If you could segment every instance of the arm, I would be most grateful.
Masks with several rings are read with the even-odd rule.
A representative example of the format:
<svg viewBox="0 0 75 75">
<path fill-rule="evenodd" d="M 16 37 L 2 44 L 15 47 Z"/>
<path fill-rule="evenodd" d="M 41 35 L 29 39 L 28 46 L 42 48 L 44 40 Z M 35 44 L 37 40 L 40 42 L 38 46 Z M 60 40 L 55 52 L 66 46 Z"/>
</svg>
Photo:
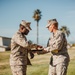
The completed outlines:
<svg viewBox="0 0 75 75">
<path fill-rule="evenodd" d="M 14 39 L 15 43 L 25 48 L 28 47 L 28 43 L 27 40 L 24 40 L 26 39 L 22 37 L 21 34 L 16 34 L 14 37 Z"/>
<path fill-rule="evenodd" d="M 50 51 L 53 52 L 58 53 L 59 49 L 60 51 L 62 47 L 64 42 L 64 34 L 62 32 L 60 35 L 59 33 L 56 37 L 55 41 L 54 42 L 50 47 Z"/>
</svg>

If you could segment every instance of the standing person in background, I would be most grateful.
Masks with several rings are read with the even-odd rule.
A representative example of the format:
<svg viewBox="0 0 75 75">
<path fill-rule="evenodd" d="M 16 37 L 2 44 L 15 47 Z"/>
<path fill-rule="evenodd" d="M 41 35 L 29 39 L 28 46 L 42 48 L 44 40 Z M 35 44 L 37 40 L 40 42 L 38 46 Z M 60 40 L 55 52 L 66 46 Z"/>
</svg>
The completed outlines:
<svg viewBox="0 0 75 75">
<path fill-rule="evenodd" d="M 27 48 L 29 45 L 27 40 L 26 35 L 28 35 L 29 31 L 31 30 L 30 26 L 31 22 L 28 22 L 24 20 L 22 20 L 22 22 L 20 24 L 18 32 L 17 31 L 13 37 L 12 36 L 11 43 L 11 49 L 10 60 L 10 64 L 12 72 L 13 75 L 26 75 L 27 63 L 27 53 L 28 55 L 27 51 L 28 49 Z"/>
<path fill-rule="evenodd" d="M 49 31 L 53 33 L 52 37 L 50 37 L 49 43 L 47 48 L 44 48 L 44 51 L 49 52 L 51 52 L 51 58 L 49 67 L 49 71 L 48 75 L 66 75 L 67 72 L 67 68 L 69 63 L 69 56 L 67 50 L 67 41 L 65 35 L 62 31 L 58 30 L 58 23 L 56 19 L 52 19 L 48 21 L 48 25 L 45 27 L 47 27 Z"/>
</svg>

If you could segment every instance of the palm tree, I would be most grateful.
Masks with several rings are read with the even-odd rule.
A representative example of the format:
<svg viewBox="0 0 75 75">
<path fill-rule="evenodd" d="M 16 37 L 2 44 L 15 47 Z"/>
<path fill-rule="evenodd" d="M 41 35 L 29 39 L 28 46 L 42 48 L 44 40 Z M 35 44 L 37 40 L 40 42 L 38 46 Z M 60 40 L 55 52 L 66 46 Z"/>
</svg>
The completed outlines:
<svg viewBox="0 0 75 75">
<path fill-rule="evenodd" d="M 67 38 L 70 34 L 70 30 L 65 26 L 63 26 L 60 28 L 61 32 L 62 30 L 64 34 L 67 35 Z"/>
<path fill-rule="evenodd" d="M 34 19 L 37 23 L 37 45 L 38 43 L 38 35 L 39 37 L 38 31 L 38 27 L 39 25 L 38 24 L 40 20 L 42 15 L 41 16 L 41 11 L 38 9 L 34 11 L 33 19 L 34 17 Z"/>
</svg>

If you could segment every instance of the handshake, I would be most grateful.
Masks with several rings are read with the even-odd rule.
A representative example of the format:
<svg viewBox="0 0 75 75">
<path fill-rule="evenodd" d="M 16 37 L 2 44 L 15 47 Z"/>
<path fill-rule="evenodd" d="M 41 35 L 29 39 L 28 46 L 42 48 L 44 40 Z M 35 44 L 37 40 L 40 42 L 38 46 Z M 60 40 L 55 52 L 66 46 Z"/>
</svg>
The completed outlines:
<svg viewBox="0 0 75 75">
<path fill-rule="evenodd" d="M 44 47 L 40 45 L 35 44 L 31 44 L 28 48 L 29 48 L 28 52 L 30 52 L 31 60 L 34 56 L 34 52 L 35 53 L 39 54 L 37 55 L 49 53 L 50 52 L 54 54 L 57 54 L 58 52 L 58 50 L 54 50 L 50 51 L 51 50 L 50 47 Z"/>
<path fill-rule="evenodd" d="M 40 53 L 44 54 L 50 52 L 54 53 L 58 53 L 58 50 L 55 49 L 54 51 L 52 48 L 48 47 L 44 47 L 40 45 L 34 44 L 29 44 L 28 50 L 33 52 L 34 53 L 38 53 L 36 54 Z"/>
<path fill-rule="evenodd" d="M 47 51 L 46 51 L 44 47 L 40 45 L 34 44 L 32 44 L 31 50 L 33 53 L 37 53 L 39 55 L 40 54 L 44 54 L 49 52 Z"/>
<path fill-rule="evenodd" d="M 31 59 L 34 58 L 34 53 L 37 53 L 38 55 L 48 53 L 45 49 L 44 51 L 45 48 L 43 46 L 35 44 L 29 44 L 28 48 L 28 52 L 30 55 Z"/>
</svg>

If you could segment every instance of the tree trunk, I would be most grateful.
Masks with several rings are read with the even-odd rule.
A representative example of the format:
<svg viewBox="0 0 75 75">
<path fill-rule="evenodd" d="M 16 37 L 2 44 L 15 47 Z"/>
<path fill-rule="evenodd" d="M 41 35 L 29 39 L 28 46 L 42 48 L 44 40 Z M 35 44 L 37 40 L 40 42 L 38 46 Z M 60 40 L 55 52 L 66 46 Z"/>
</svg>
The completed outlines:
<svg viewBox="0 0 75 75">
<path fill-rule="evenodd" d="M 39 27 L 38 22 L 37 20 L 37 45 L 39 42 L 38 38 L 39 36 L 39 32 L 38 34 L 39 29 L 38 25 Z"/>
</svg>

